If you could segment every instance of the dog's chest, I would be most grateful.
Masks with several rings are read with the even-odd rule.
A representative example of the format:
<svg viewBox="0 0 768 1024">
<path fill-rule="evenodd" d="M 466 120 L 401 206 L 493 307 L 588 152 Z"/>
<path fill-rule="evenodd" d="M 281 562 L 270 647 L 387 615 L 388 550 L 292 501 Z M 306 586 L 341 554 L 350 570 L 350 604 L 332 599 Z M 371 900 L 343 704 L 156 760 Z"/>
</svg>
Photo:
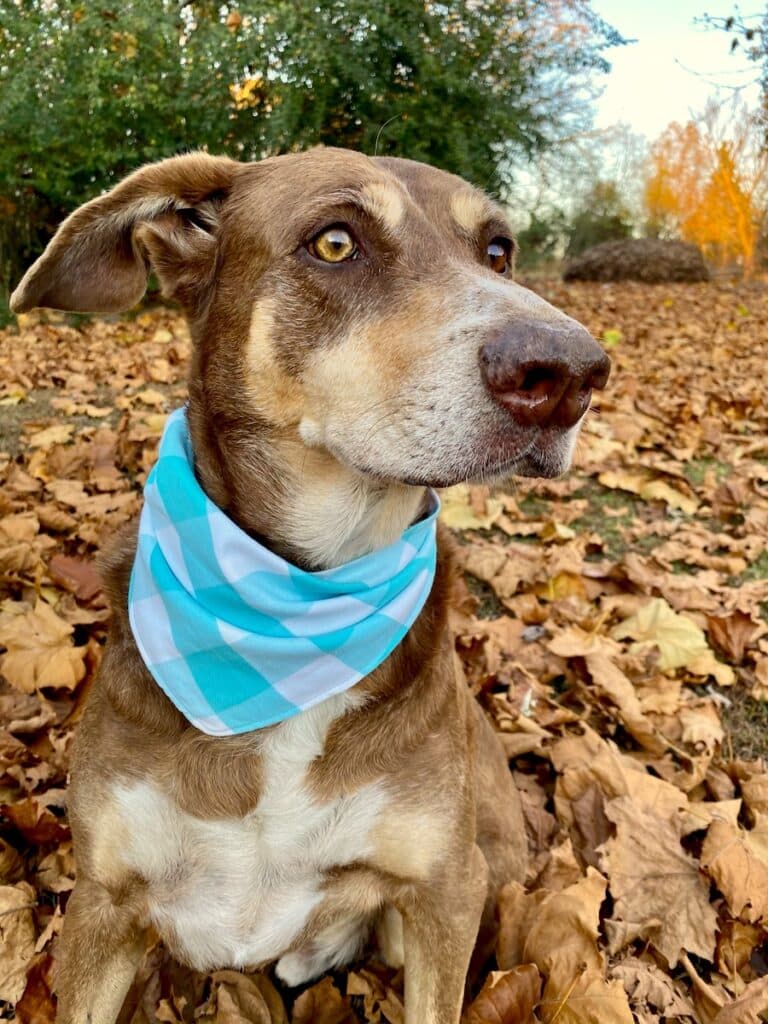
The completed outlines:
<svg viewBox="0 0 768 1024">
<path fill-rule="evenodd" d="M 276 958 L 292 945 L 323 898 L 322 883 L 329 868 L 365 858 L 372 853 L 371 831 L 387 800 L 381 784 L 370 785 L 352 795 L 321 805 L 307 790 L 305 778 L 308 763 L 322 752 L 327 727 L 351 700 L 344 696 L 329 700 L 273 729 L 263 748 L 263 787 L 256 809 L 244 819 L 206 820 L 184 813 L 164 792 L 146 782 L 117 786 L 115 795 L 128 837 L 122 853 L 123 864 L 146 880 L 151 920 L 180 956 L 199 969 L 221 966 L 245 967 Z"/>
</svg>

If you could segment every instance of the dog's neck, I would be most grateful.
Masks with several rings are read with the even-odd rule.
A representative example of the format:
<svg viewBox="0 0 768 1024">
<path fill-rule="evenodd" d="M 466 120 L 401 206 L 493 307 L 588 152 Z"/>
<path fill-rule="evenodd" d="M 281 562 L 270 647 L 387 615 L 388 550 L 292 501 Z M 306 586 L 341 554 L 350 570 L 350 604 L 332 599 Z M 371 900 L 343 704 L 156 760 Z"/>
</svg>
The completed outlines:
<svg viewBox="0 0 768 1024">
<path fill-rule="evenodd" d="M 427 488 L 376 481 L 344 465 L 324 450 L 307 447 L 299 438 L 277 434 L 267 429 L 244 430 L 242 425 L 215 424 L 192 402 L 189 417 L 198 478 L 209 497 L 244 529 L 282 557 L 305 569 L 314 570 L 333 568 L 392 543 L 427 510 L 429 500 Z"/>
<path fill-rule="evenodd" d="M 272 447 L 287 471 L 292 486 L 283 490 L 279 508 L 266 536 L 276 547 L 286 549 L 291 553 L 291 560 L 315 569 L 333 568 L 395 542 L 402 534 L 426 509 L 428 502 L 426 489 L 399 484 L 385 484 L 371 479 L 341 464 L 326 452 L 301 446 L 299 452 L 292 451 L 296 443 L 287 443 Z"/>
</svg>

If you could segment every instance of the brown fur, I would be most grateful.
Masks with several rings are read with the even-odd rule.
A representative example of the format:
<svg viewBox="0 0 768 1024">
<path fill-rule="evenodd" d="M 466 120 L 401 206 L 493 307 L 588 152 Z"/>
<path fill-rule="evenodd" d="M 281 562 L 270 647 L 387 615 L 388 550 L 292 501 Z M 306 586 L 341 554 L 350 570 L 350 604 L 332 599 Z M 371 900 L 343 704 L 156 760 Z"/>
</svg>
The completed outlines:
<svg viewBox="0 0 768 1024">
<path fill-rule="evenodd" d="M 484 265 L 485 245 L 508 230 L 500 210 L 461 180 L 415 163 L 334 150 L 317 150 L 246 165 L 197 153 L 146 167 L 72 215 L 14 293 L 12 308 L 124 309 L 141 297 L 149 263 L 187 314 L 195 347 L 190 383 L 189 419 L 198 476 L 208 495 L 242 527 L 305 568 L 325 568 L 395 539 L 424 509 L 424 486 L 524 463 L 531 446 L 560 443 L 514 424 L 477 383 L 477 346 L 516 317 L 571 324 L 562 314 L 510 282 L 502 285 Z M 373 856 L 327 870 L 322 900 L 286 953 L 308 947 L 326 928 L 349 917 L 369 921 L 391 906 L 403 917 L 407 1024 L 457 1024 L 466 972 L 481 920 L 487 944 L 499 886 L 525 874 L 526 848 L 519 803 L 500 745 L 469 693 L 456 660 L 446 618 L 453 580 L 450 539 L 441 528 L 435 585 L 416 623 L 394 653 L 356 688 L 367 701 L 331 724 L 322 754 L 308 767 L 305 785 L 321 805 L 383 779 L 394 795 L 372 829 Z M 77 740 L 69 798 L 79 877 L 65 919 L 58 980 L 61 1024 L 113 1024 L 139 957 L 149 917 L 147 885 L 121 861 L 121 821 L 110 816 L 110 789 L 117 781 L 148 780 L 182 811 L 204 821 L 241 819 L 258 808 L 263 783 L 262 732 L 215 738 L 198 733 L 171 704 L 145 669 L 133 640 L 125 612 L 136 534 L 129 532 L 104 561 L 106 584 L 114 613 L 108 646 Z M 365 245 L 360 262 L 330 269 L 308 256 L 307 240 L 328 224 L 346 222 Z M 173 950 L 180 937 L 171 930 L 163 936 Z M 445 443 L 445 465 L 434 451 Z"/>
</svg>

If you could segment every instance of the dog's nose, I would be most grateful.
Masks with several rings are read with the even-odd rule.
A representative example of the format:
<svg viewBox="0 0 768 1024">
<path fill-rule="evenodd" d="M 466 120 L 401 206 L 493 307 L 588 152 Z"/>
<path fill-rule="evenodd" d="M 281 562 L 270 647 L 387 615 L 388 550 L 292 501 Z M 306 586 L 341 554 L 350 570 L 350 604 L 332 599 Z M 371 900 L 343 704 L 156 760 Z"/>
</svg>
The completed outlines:
<svg viewBox="0 0 768 1024">
<path fill-rule="evenodd" d="M 542 427 L 556 426 L 567 428 L 576 424 L 588 407 L 592 390 L 605 388 L 609 375 L 610 360 L 586 330 L 574 321 L 561 325 L 521 321 L 507 327 L 502 334 L 482 346 L 479 353 L 482 375 L 493 399 L 505 409 L 521 424 Z"/>
</svg>

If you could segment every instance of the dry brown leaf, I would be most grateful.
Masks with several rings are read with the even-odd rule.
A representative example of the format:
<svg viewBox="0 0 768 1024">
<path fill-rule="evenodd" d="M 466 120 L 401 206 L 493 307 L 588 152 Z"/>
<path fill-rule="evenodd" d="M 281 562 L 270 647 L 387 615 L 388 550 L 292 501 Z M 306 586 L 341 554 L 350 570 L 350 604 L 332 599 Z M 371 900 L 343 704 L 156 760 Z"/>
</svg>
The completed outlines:
<svg viewBox="0 0 768 1024">
<path fill-rule="evenodd" d="M 616 827 L 616 837 L 608 840 L 603 847 L 601 863 L 610 880 L 610 887 L 615 903 L 612 916 L 607 923 L 611 952 L 616 953 L 638 938 L 651 942 L 673 968 L 684 950 L 710 960 L 714 959 L 716 914 L 709 901 L 709 886 L 702 877 L 697 864 L 681 847 L 682 822 L 679 815 L 661 814 L 651 809 L 642 809 L 630 797 L 619 797 L 606 804 L 606 814 Z"/>
<path fill-rule="evenodd" d="M 714 1017 L 712 1024 L 760 1024 L 765 1018 L 765 1014 L 768 1009 L 768 976 L 764 976 L 750 983 L 744 991 L 738 998 L 724 1006 Z"/>
<path fill-rule="evenodd" d="M 372 967 L 349 972 L 347 983 L 347 996 L 359 995 L 363 997 L 366 1019 L 376 1024 L 383 1019 L 390 1024 L 405 1024 L 403 1001 L 386 976 L 386 971 L 374 971 Z"/>
<path fill-rule="evenodd" d="M 571 839 L 567 837 L 565 841 L 550 851 L 548 861 L 537 883 L 541 888 L 553 891 L 559 891 L 577 883 L 582 878 L 582 869 L 575 856 Z"/>
<path fill-rule="evenodd" d="M 715 645 L 720 649 L 730 662 L 738 665 L 742 663 L 744 659 L 745 650 L 761 630 L 761 625 L 755 622 L 752 617 L 740 611 L 736 611 L 726 616 L 707 615 L 707 622 L 708 631 Z"/>
<path fill-rule="evenodd" d="M 328 976 L 300 994 L 293 1006 L 291 1024 L 357 1024 L 357 1017 L 352 1009 L 348 998 L 342 995 Z"/>
<path fill-rule="evenodd" d="M 680 709 L 678 715 L 681 728 L 681 737 L 684 742 L 708 751 L 713 751 L 721 746 L 724 738 L 724 731 L 718 710 L 710 700 L 692 702 Z"/>
<path fill-rule="evenodd" d="M 694 1018 L 694 1009 L 690 1001 L 681 993 L 679 984 L 661 970 L 655 963 L 633 957 L 629 957 L 612 967 L 611 976 L 621 980 L 630 999 L 634 1014 L 645 1011 L 653 1014 L 648 1020 L 657 1021 L 660 1016 L 667 1020 L 676 1020 L 680 1018 Z"/>
<path fill-rule="evenodd" d="M 7 885 L 18 881 L 23 877 L 24 871 L 24 862 L 18 851 L 9 843 L 0 838 L 0 884 Z"/>
<path fill-rule="evenodd" d="M 743 780 L 741 784 L 741 790 L 745 804 L 753 814 L 768 815 L 768 774 L 760 774 Z"/>
<path fill-rule="evenodd" d="M 0 812 L 6 816 L 17 830 L 32 844 L 42 844 L 52 842 L 60 842 L 70 838 L 70 831 L 68 825 L 49 810 L 44 801 L 50 797 L 53 791 L 49 790 L 44 798 L 31 796 L 13 803 L 0 805 Z"/>
<path fill-rule="evenodd" d="M 36 934 L 32 910 L 37 901 L 34 889 L 24 881 L 12 886 L 0 885 L 0 1000 L 5 1000 L 13 1006 L 20 999 L 26 985 L 26 971 L 34 955 Z"/>
<path fill-rule="evenodd" d="M 222 970 L 212 974 L 213 991 L 212 996 L 215 1000 L 215 1009 L 212 1017 L 208 1013 L 197 1019 L 215 1021 L 215 1024 L 288 1024 L 288 1019 L 281 998 L 268 978 L 262 974 L 245 974 L 231 970 Z"/>
<path fill-rule="evenodd" d="M 694 515 L 699 507 L 699 503 L 696 499 L 684 494 L 679 490 L 660 480 L 654 480 L 643 485 L 639 493 L 644 500 L 663 500 L 670 508 L 677 508 L 689 515 Z"/>
<path fill-rule="evenodd" d="M 586 878 L 560 892 L 546 894 L 530 924 L 523 948 L 523 962 L 535 964 L 546 981 L 538 1012 L 545 1024 L 556 1020 L 559 1024 L 632 1024 L 632 1017 L 625 992 L 620 982 L 605 980 L 605 960 L 597 945 L 600 906 L 606 893 L 606 880 L 590 867 Z"/>
<path fill-rule="evenodd" d="M 701 864 L 723 894 L 734 917 L 742 917 L 751 923 L 768 918 L 768 865 L 751 846 L 749 833 L 723 821 L 715 820 L 709 827 L 701 853 Z"/>
<path fill-rule="evenodd" d="M 71 640 L 72 626 L 62 620 L 46 602 L 38 601 L 33 609 L 19 615 L 0 615 L 0 644 L 8 649 L 0 659 L 0 669 L 10 684 L 24 692 L 30 693 L 42 687 L 73 689 L 85 676 L 85 647 L 74 647 Z"/>
<path fill-rule="evenodd" d="M 644 715 L 638 698 L 632 683 L 611 659 L 601 652 L 586 655 L 586 667 L 594 683 L 610 700 L 617 707 L 620 718 L 627 730 L 643 748 L 653 753 L 663 753 L 667 744 L 657 733 L 653 725 Z"/>
<path fill-rule="evenodd" d="M 150 407 L 161 408 L 167 405 L 167 395 L 156 389 L 147 388 L 136 393 L 135 397 L 143 404 Z"/>
<path fill-rule="evenodd" d="M 543 902 L 547 899 L 549 892 L 540 889 L 528 894 L 523 884 L 512 882 L 503 887 L 498 900 L 499 926 L 496 955 L 499 967 L 503 970 L 510 970 L 524 964 L 524 949 L 526 938 Z"/>
<path fill-rule="evenodd" d="M 490 529 L 505 509 L 502 502 L 499 498 L 488 497 L 481 503 L 482 507 L 478 507 L 478 503 L 473 501 L 472 487 L 467 484 L 460 484 L 441 491 L 441 507 L 440 518 L 445 524 L 453 529 L 466 530 Z"/>
<path fill-rule="evenodd" d="M 568 736 L 552 746 L 550 754 L 554 767 L 560 774 L 556 785 L 555 796 L 558 818 L 569 827 L 573 824 L 575 803 L 595 785 L 606 798 L 625 796 L 640 810 L 675 818 L 689 804 L 686 795 L 675 786 L 664 780 L 648 773 L 638 761 L 622 754 L 614 744 L 603 739 L 588 729 L 582 736 Z"/>
<path fill-rule="evenodd" d="M 690 801 L 682 814 L 682 835 L 687 835 L 692 832 L 707 829 L 713 821 L 720 821 L 736 827 L 742 804 L 740 799 L 719 801 Z"/>
<path fill-rule="evenodd" d="M 25 988 L 22 996 L 15 1008 L 15 1024 L 55 1024 L 56 1006 L 53 995 L 54 965 L 52 956 L 48 953 L 42 953 L 34 957 L 27 972 Z"/>
<path fill-rule="evenodd" d="M 74 479 L 56 479 L 46 483 L 46 489 L 56 501 L 68 506 L 73 509 L 78 510 L 85 504 L 88 496 L 82 481 Z"/>
<path fill-rule="evenodd" d="M 718 970 L 723 974 L 732 978 L 749 968 L 753 953 L 761 946 L 764 935 L 764 929 L 760 926 L 739 921 L 723 920 L 719 928 L 716 962 Z"/>
<path fill-rule="evenodd" d="M 67 443 L 71 438 L 74 431 L 74 425 L 67 423 L 58 423 L 41 430 L 35 432 L 28 438 L 28 443 L 31 448 L 37 448 L 45 450 L 50 449 L 53 445 Z"/>
<path fill-rule="evenodd" d="M 508 971 L 491 972 L 485 982 L 480 992 L 466 1012 L 466 1024 L 532 1024 L 536 1021 L 533 1013 L 541 993 L 541 977 L 535 965 L 526 963 Z"/>
<path fill-rule="evenodd" d="M 101 592 L 101 580 L 93 562 L 58 554 L 52 557 L 47 568 L 54 583 L 72 593 L 80 600 L 86 603 L 93 601 Z"/>
</svg>

